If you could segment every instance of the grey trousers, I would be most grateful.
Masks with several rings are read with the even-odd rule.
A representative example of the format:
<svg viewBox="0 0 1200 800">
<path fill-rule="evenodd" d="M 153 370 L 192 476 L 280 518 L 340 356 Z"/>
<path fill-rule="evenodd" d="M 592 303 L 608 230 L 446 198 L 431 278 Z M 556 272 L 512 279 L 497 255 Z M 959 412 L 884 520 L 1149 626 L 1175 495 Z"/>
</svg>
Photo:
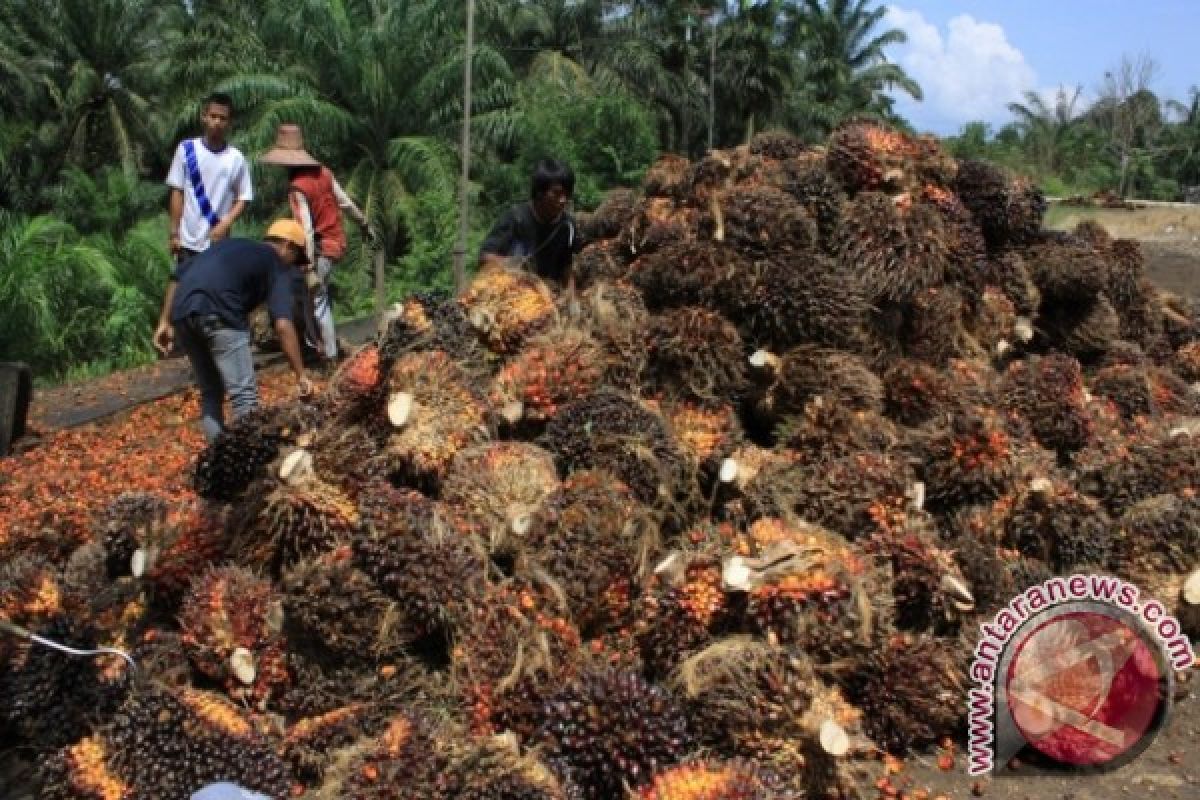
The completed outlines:
<svg viewBox="0 0 1200 800">
<path fill-rule="evenodd" d="M 216 316 L 192 316 L 175 324 L 176 340 L 188 357 L 201 394 L 201 421 L 205 437 L 211 443 L 224 428 L 224 397 L 229 394 L 234 420 L 258 407 L 259 399 L 250 344 L 250 332 L 230 328 Z"/>
<path fill-rule="evenodd" d="M 325 358 L 334 359 L 338 354 L 336 333 L 329 292 L 329 283 L 335 262 L 326 256 L 318 256 L 315 267 L 317 274 L 321 281 L 320 287 L 313 292 L 313 314 L 318 327 Z"/>
</svg>

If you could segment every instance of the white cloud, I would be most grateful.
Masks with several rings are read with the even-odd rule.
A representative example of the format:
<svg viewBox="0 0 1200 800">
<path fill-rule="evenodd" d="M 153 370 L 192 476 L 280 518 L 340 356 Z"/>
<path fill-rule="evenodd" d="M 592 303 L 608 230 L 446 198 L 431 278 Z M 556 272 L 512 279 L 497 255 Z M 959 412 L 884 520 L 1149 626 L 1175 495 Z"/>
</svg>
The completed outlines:
<svg viewBox="0 0 1200 800">
<path fill-rule="evenodd" d="M 897 95 L 897 110 L 911 118 L 920 127 L 930 127 L 942 133 L 953 133 L 964 123 L 975 119 L 1001 124 L 1010 118 L 1005 105 L 1021 99 L 1023 91 L 1037 87 L 1036 75 L 1021 51 L 1010 43 L 1002 26 L 977 20 L 966 13 L 949 20 L 944 34 L 918 11 L 889 6 L 886 22 L 889 26 L 903 30 L 908 34 L 908 43 L 895 47 L 891 55 L 921 86 L 925 95 L 923 103 L 917 104 L 903 95 Z"/>
</svg>

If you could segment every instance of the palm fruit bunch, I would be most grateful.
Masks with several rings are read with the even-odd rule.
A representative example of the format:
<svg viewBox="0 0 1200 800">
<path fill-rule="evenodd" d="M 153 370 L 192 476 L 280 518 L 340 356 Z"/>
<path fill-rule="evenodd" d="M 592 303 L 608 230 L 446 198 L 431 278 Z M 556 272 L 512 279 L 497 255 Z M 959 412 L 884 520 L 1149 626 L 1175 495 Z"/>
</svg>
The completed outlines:
<svg viewBox="0 0 1200 800">
<path fill-rule="evenodd" d="M 643 187 L 647 196 L 662 198 L 682 198 L 687 188 L 687 181 L 690 165 L 689 160 L 676 154 L 668 153 L 659 157 L 647 171 L 643 183 Z"/>
<path fill-rule="evenodd" d="M 93 734 L 60 751 L 43 767 L 42 798 L 113 800 L 124 798 L 185 798 L 216 781 L 230 781 L 276 798 L 288 795 L 291 780 L 286 767 L 250 721 L 236 707 L 217 697 L 191 689 L 175 692 L 148 685 L 139 689 Z"/>
<path fill-rule="evenodd" d="M 404 617 L 418 637 L 446 633 L 454 620 L 464 615 L 469 604 L 482 590 L 486 556 L 480 552 L 476 542 L 444 508 L 414 491 L 398 489 L 382 481 L 369 486 L 360 498 L 364 523 L 362 531 L 353 538 L 355 565 L 372 578 L 387 596 L 398 603 Z"/>
<path fill-rule="evenodd" d="M 803 252 L 811 250 L 816 244 L 818 235 L 815 223 L 801 207 L 785 192 L 770 186 L 738 187 L 714 196 L 710 211 L 703 221 L 701 231 L 713 241 L 727 243 L 744 256 L 753 258 L 772 252 L 790 251 Z"/>
<path fill-rule="evenodd" d="M 1109 278 L 1108 264 L 1103 254 L 1083 240 L 1064 234 L 1044 234 L 1024 250 L 1024 259 L 1031 278 L 1037 287 L 1045 303 L 1086 305 L 1094 301 L 1104 291 Z"/>
<path fill-rule="evenodd" d="M 988 257 L 986 243 L 970 212 L 956 195 L 942 184 L 926 183 L 915 194 L 917 202 L 932 206 L 941 214 L 950 252 L 946 275 L 948 281 L 959 289 L 970 304 L 974 305 L 986 284 L 986 263 Z"/>
<path fill-rule="evenodd" d="M 766 130 L 756 134 L 750 139 L 748 147 L 749 153 L 753 155 L 760 155 L 767 158 L 782 161 L 799 157 L 805 154 L 808 149 L 804 142 L 785 130 Z"/>
<path fill-rule="evenodd" d="M 326 390 L 326 396 L 339 418 L 348 421 L 357 420 L 369 416 L 373 408 L 378 405 L 383 386 L 382 356 L 378 342 L 372 342 L 351 352 L 337 368 Z"/>
<path fill-rule="evenodd" d="M 1073 452 L 1085 447 L 1093 433 L 1091 420 L 1088 414 L 1083 373 L 1079 362 L 1070 356 L 1056 353 L 1040 357 L 1036 356 L 1010 364 L 1004 376 L 1004 406 L 1023 416 L 1040 444 L 1048 449 L 1063 453 Z"/>
<path fill-rule="evenodd" d="M 519 743 L 510 733 L 485 738 L 455 754 L 447 778 L 446 795 L 467 800 L 571 800 L 578 796 L 578 789 L 554 775 L 550 769 L 531 753 L 521 753 Z"/>
<path fill-rule="evenodd" d="M 572 260 L 572 270 L 576 278 L 577 286 L 586 288 L 597 284 L 618 281 L 625 276 L 629 268 L 620 242 L 614 239 L 603 239 L 589 242 Z"/>
<path fill-rule="evenodd" d="M 264 474 L 266 467 L 277 458 L 282 449 L 295 443 L 315 428 L 320 421 L 322 412 L 318 407 L 302 403 L 255 409 L 230 424 L 200 455 L 195 466 L 194 488 L 201 497 L 217 501 L 230 502 L 238 500 L 252 483 Z"/>
<path fill-rule="evenodd" d="M 805 342 L 814 342 L 837 348 L 858 349 L 863 345 L 864 329 L 869 314 L 869 304 L 858 279 L 843 274 L 834 261 L 823 255 L 807 253 L 802 255 L 786 254 L 756 260 L 752 266 L 737 275 L 729 301 L 722 310 L 737 322 L 744 339 L 756 347 L 778 352 Z"/>
<path fill-rule="evenodd" d="M 698 209 L 679 206 L 670 199 L 659 197 L 649 197 L 639 205 L 638 213 L 622 232 L 617 242 L 623 257 L 631 261 L 657 251 L 676 242 L 697 238 L 697 223 L 702 213 Z"/>
<path fill-rule="evenodd" d="M 532 444 L 516 442 L 495 442 L 461 450 L 455 457 L 443 482 L 441 496 L 443 501 L 461 510 L 469 527 L 481 537 L 490 551 L 512 550 L 515 542 L 518 550 L 521 542 L 538 522 L 549 499 L 559 487 L 558 475 L 552 454 Z"/>
<path fill-rule="evenodd" d="M 539 526 L 540 539 L 530 543 L 529 557 L 556 582 L 565 596 L 568 610 L 584 634 L 606 631 L 627 621 L 638 586 L 637 581 L 648 569 L 648 563 L 656 550 L 657 529 L 649 513 L 623 484 L 602 471 L 580 470 L 569 475 L 548 504 L 553 510 L 548 524 Z"/>
<path fill-rule="evenodd" d="M 170 608 L 181 599 L 195 577 L 210 565 L 219 562 L 227 551 L 229 539 L 225 513 L 222 509 L 203 503 L 191 503 L 180 509 L 176 520 L 163 531 L 161 537 L 153 537 L 142 544 L 143 583 L 151 590 L 156 602 Z"/>
<path fill-rule="evenodd" d="M 850 408 L 877 411 L 882 408 L 883 388 L 881 382 L 861 357 L 851 353 L 809 344 L 797 346 L 780 356 L 764 351 L 758 351 L 750 359 L 755 412 L 764 419 L 773 420 L 802 412 L 811 400 L 821 397 L 825 403 L 842 405 Z"/>
<path fill-rule="evenodd" d="M 715 638 L 733 631 L 741 611 L 740 600 L 727 596 L 722 583 L 722 567 L 719 555 L 703 551 L 688 553 L 675 550 L 659 563 L 637 602 L 634 617 L 634 633 L 642 659 L 651 675 L 664 676 L 689 654 L 706 646 Z"/>
<path fill-rule="evenodd" d="M 958 642 L 922 634 L 897 633 L 881 647 L 866 655 L 858 664 L 858 668 L 841 676 L 848 699 L 861 710 L 863 729 L 880 747 L 891 753 L 902 754 L 931 745 L 943 738 L 957 736 L 963 728 L 964 719 L 961 710 L 967 702 L 967 677 L 961 665 Z"/>
<path fill-rule="evenodd" d="M 672 396 L 689 398 L 708 403 L 719 402 L 725 398 L 737 398 L 743 389 L 745 378 L 745 364 L 741 338 L 735 326 L 718 313 L 695 307 L 668 310 L 651 318 L 646 336 L 649 355 L 646 378 L 647 386 Z"/>
<path fill-rule="evenodd" d="M 609 389 L 602 389 L 566 407 L 549 423 L 538 443 L 555 455 L 561 475 L 578 469 L 599 468 L 606 469 L 630 488 L 641 502 L 651 505 L 673 501 L 684 482 L 686 464 L 669 432 L 666 421 L 660 415 L 632 396 Z"/>
<path fill-rule="evenodd" d="M 1017 349 L 1028 343 L 1033 334 L 1032 325 L 1018 316 L 1016 306 L 1006 294 L 995 286 L 988 285 L 984 288 L 978 299 L 978 312 L 970 323 L 970 333 L 987 357 L 999 360 L 1015 355 Z"/>
<path fill-rule="evenodd" d="M 353 551 L 347 544 L 323 555 L 300 562 L 283 575 L 280 585 L 289 643 L 302 647 L 306 642 L 344 662 L 365 661 L 369 663 L 399 657 L 404 651 L 412 631 L 397 603 L 385 595 L 368 576 L 353 565 Z"/>
<path fill-rule="evenodd" d="M 404 482 L 420 487 L 437 487 L 457 451 L 486 436 L 486 407 L 473 388 L 469 375 L 445 353 L 438 351 L 407 353 L 393 363 L 387 378 L 389 390 L 386 418 L 391 428 L 383 447 L 382 458 L 393 476 Z"/>
<path fill-rule="evenodd" d="M 783 165 L 783 175 L 778 187 L 793 197 L 816 223 L 822 250 L 827 250 L 841 222 L 843 206 L 846 200 L 845 194 L 834 178 L 821 165 L 800 159 L 786 161 Z"/>
<path fill-rule="evenodd" d="M 53 649 L 16 635 L 14 631 L 4 630 L 0 634 L 0 689 L 7 700 L 0 708 L 0 729 L 23 739 L 39 750 L 63 745 L 78 731 L 84 729 L 93 717 L 110 711 L 113 704 L 119 702 L 129 682 L 125 661 L 109 655 L 88 659 L 67 657 Z M 90 622 L 86 597 L 75 594 L 50 562 L 38 554 L 21 554 L 0 565 L 0 621 L 76 649 L 91 649 L 109 643 L 109 636 Z"/>
<path fill-rule="evenodd" d="M 285 689 L 290 680 L 284 661 L 286 642 L 283 635 L 284 617 L 282 599 L 271 582 L 241 567 L 231 566 L 211 569 L 196 579 L 184 600 L 180 614 L 182 642 L 197 670 L 218 682 L 230 696 L 262 708 Z"/>
<path fill-rule="evenodd" d="M 459 302 L 484 343 L 493 352 L 503 354 L 516 352 L 524 340 L 539 332 L 552 322 L 556 314 L 554 299 L 548 288 L 536 275 L 523 271 L 504 269 L 485 269 L 478 274 L 459 298 Z"/>
<path fill-rule="evenodd" d="M 881 377 L 884 394 L 884 413 L 899 424 L 918 428 L 939 414 L 947 413 L 954 406 L 956 399 L 950 382 L 939 369 L 924 363 L 900 358 Z"/>
<path fill-rule="evenodd" d="M 386 463 L 381 454 L 380 446 L 371 428 L 376 427 L 372 419 L 363 419 L 361 423 L 325 427 L 318 431 L 306 444 L 305 450 L 311 455 L 313 472 L 351 498 L 356 498 L 362 487 L 375 478 L 384 476 L 386 469 Z M 378 409 L 373 409 L 372 413 L 378 415 Z"/>
<path fill-rule="evenodd" d="M 905 434 L 888 418 L 872 410 L 857 410 L 841 405 L 828 403 L 819 396 L 808 403 L 801 412 L 784 418 L 775 429 L 776 446 L 801 454 L 800 460 L 809 464 L 825 463 L 864 453 L 888 453 L 897 450 L 905 440 Z"/>
<path fill-rule="evenodd" d="M 907 318 L 904 332 L 905 350 L 908 357 L 941 367 L 946 366 L 951 359 L 969 357 L 983 358 L 988 355 L 983 346 L 966 330 L 965 319 L 967 312 L 966 302 L 961 292 L 954 288 L 941 287 L 922 290 L 914 297 Z"/>
<path fill-rule="evenodd" d="M 1047 349 L 1059 349 L 1075 356 L 1084 362 L 1093 363 L 1102 359 L 1120 336 L 1119 317 L 1106 297 L 1102 293 L 1089 305 L 1056 310 L 1052 313 L 1045 308 L 1039 318 L 1039 329 L 1035 343 Z"/>
<path fill-rule="evenodd" d="M 1000 253 L 990 254 L 983 266 L 983 278 L 987 285 L 996 287 L 1011 301 L 1017 314 L 1026 319 L 1031 319 L 1036 314 L 1041 302 L 1041 295 L 1039 289 L 1030 276 L 1027 263 L 1019 251 L 1008 250 Z"/>
<path fill-rule="evenodd" d="M 396 359 L 407 353 L 424 350 L 435 350 L 447 353 L 463 366 L 473 369 L 486 369 L 491 359 L 462 306 L 445 292 L 416 292 L 385 312 L 377 342 L 380 354 L 380 371 L 386 385 L 387 374 Z"/>
<path fill-rule="evenodd" d="M 1195 403 L 1190 387 L 1175 373 L 1158 367 L 1126 364 L 1114 364 L 1097 370 L 1088 378 L 1088 387 L 1092 394 L 1111 402 L 1125 420 L 1133 421 L 1138 417 L 1160 417 L 1165 414 L 1176 413 L 1194 413 Z"/>
<path fill-rule="evenodd" d="M 794 646 L 825 661 L 869 648 L 880 629 L 887 625 L 887 611 L 873 606 L 872 590 L 883 589 L 870 558 L 855 549 L 842 536 L 808 523 L 791 523 L 777 518 L 760 518 L 735 542 L 735 555 L 725 560 L 722 571 L 722 583 L 728 590 L 744 594 L 745 616 L 749 629 L 770 640 Z"/>
<path fill-rule="evenodd" d="M 726 460 L 744 442 L 739 418 L 733 405 L 723 404 L 712 407 L 686 400 L 665 404 L 663 411 L 673 436 L 686 456 L 703 490 L 709 494 L 721 475 L 721 470 Z"/>
<path fill-rule="evenodd" d="M 930 508 L 934 511 L 993 500 L 1012 488 L 1021 468 L 1020 449 L 1022 445 L 1020 436 L 1014 432 L 1009 419 L 991 409 L 977 407 L 956 412 L 944 426 L 932 434 L 924 449 L 926 458 L 922 473 Z"/>
<path fill-rule="evenodd" d="M 826 167 L 829 175 L 835 178 L 850 194 L 883 189 L 904 189 L 911 179 L 917 149 L 913 140 L 903 133 L 872 121 L 851 121 L 836 129 L 830 137 L 826 152 Z"/>
<path fill-rule="evenodd" d="M 942 217 L 937 210 L 927 205 L 902 198 L 898 201 L 886 195 L 875 192 L 864 192 L 848 202 L 835 248 L 843 274 L 859 276 L 868 295 L 875 302 L 907 302 L 921 290 L 942 285 L 953 254 Z"/>
<path fill-rule="evenodd" d="M 1140 586 L 1152 592 L 1166 588 L 1163 582 L 1177 581 L 1195 571 L 1200 565 L 1197 552 L 1200 512 L 1200 502 L 1190 493 L 1164 493 L 1142 500 L 1125 511 L 1116 523 L 1113 562 L 1125 574 L 1137 576 Z M 1170 603 L 1177 601 L 1172 592 L 1162 592 L 1160 598 Z M 1141 580 L 1149 581 L 1148 585 L 1142 585 Z"/>
<path fill-rule="evenodd" d="M 697 760 L 667 768 L 656 773 L 649 785 L 642 787 L 637 800 L 798 800 L 802 795 L 784 788 L 782 779 L 752 762 L 735 760 L 727 761 Z"/>
<path fill-rule="evenodd" d="M 1003 545 L 1019 552 L 1024 556 L 1041 560 L 1060 575 L 1086 568 L 1103 570 L 1109 562 L 1115 534 L 1114 523 L 1097 500 L 1077 492 L 1069 485 L 1040 478 L 1035 479 L 1014 498 L 1004 524 Z"/>
<path fill-rule="evenodd" d="M 824 461 L 806 463 L 801 458 L 776 461 L 761 469 L 745 489 L 741 507 L 748 522 L 762 517 L 795 517 L 827 528 L 853 539 L 874 530 L 873 507 L 904 508 L 917 480 L 906 459 L 899 453 L 858 452 Z"/>
<path fill-rule="evenodd" d="M 898 629 L 944 633 L 956 630 L 975 607 L 974 595 L 952 552 L 942 540 L 936 521 L 926 512 L 912 508 L 900 510 L 880 505 L 872 506 L 871 513 L 877 528 L 864 542 L 864 551 L 887 562 L 891 570 L 892 620 Z"/>
<path fill-rule="evenodd" d="M 462 704 L 468 710 L 470 727 L 477 732 L 496 732 L 512 730 L 520 735 L 531 736 L 536 727 L 539 707 L 549 693 L 558 689 L 578 671 L 581 639 L 578 629 L 564 616 L 567 610 L 552 586 L 542 587 L 514 580 L 490 585 L 459 626 L 451 655 L 451 670 L 462 693 Z"/>
<path fill-rule="evenodd" d="M 670 687 L 686 701 L 689 719 L 703 746 L 770 768 L 780 779 L 775 788 L 785 796 L 837 797 L 839 779 L 837 763 L 848 754 L 859 724 L 858 714 L 840 695 L 837 689 L 823 683 L 812 664 L 802 653 L 743 637 L 732 637 L 718 641 L 689 658 L 672 674 Z"/>
<path fill-rule="evenodd" d="M 547 761 L 568 780 L 580 786 L 583 798 L 610 798 L 618 796 L 626 787 L 635 788 L 649 780 L 655 772 L 679 761 L 690 751 L 692 740 L 681 704 L 666 689 L 648 682 L 636 672 L 614 670 L 587 671 L 546 701 L 542 710 L 543 722 L 535 737 Z"/>
<path fill-rule="evenodd" d="M 960 161 L 953 185 L 953 189 L 967 208 L 971 211 L 980 227 L 990 249 L 998 252 L 1008 246 L 1025 244 L 1037 234 L 1041 227 L 1046 205 L 1043 193 L 1023 179 L 1011 177 L 1000 168 L 988 163 L 974 160 Z"/>
<path fill-rule="evenodd" d="M 729 245 L 695 240 L 680 240 L 639 258 L 631 265 L 628 280 L 639 289 L 646 304 L 656 309 L 693 305 L 712 305 L 720 300 L 749 268 L 749 262 Z"/>
<path fill-rule="evenodd" d="M 1158 494 L 1192 490 L 1200 484 L 1200 449 L 1193 435 L 1182 426 L 1174 427 L 1164 419 L 1163 423 L 1125 438 L 1100 443 L 1076 455 L 1075 464 L 1079 472 L 1077 484 L 1081 490 L 1101 500 L 1110 514 L 1117 517 L 1139 502 Z"/>
<path fill-rule="evenodd" d="M 300 719 L 287 726 L 280 748 L 281 753 L 291 769 L 293 778 L 308 788 L 320 783 L 325 775 L 329 754 L 352 746 L 362 738 L 378 734 L 386 720 L 386 715 L 381 715 L 367 702 L 353 702 L 329 711 Z"/>
<path fill-rule="evenodd" d="M 238 530 L 229 546 L 242 564 L 265 570 L 275 577 L 301 560 L 329 551 L 340 542 L 348 540 L 359 524 L 359 514 L 354 500 L 335 486 L 320 479 L 308 464 L 312 455 L 305 450 L 295 450 L 285 456 L 278 470 L 279 479 L 269 478 L 261 482 L 255 497 L 236 510 L 233 524 Z"/>
<path fill-rule="evenodd" d="M 605 368 L 603 384 L 629 391 L 639 386 L 646 359 L 644 347 L 644 331 L 650 317 L 640 293 L 628 284 L 615 284 L 600 283 L 588 288 L 580 297 L 582 325 L 603 348 Z"/>
<path fill-rule="evenodd" d="M 339 751 L 339 757 L 326 768 L 323 781 L 314 793 L 320 797 L 349 797 L 358 800 L 442 800 L 443 777 L 451 765 L 451 739 L 424 715 L 416 711 L 402 710 L 392 715 L 380 732 L 351 748 Z"/>
<path fill-rule="evenodd" d="M 125 492 L 120 495 L 99 514 L 93 526 L 97 538 L 102 540 L 106 556 L 106 566 L 110 580 L 131 574 L 133 555 L 142 543 L 151 538 L 167 523 L 168 503 L 162 496 L 144 492 Z"/>
<path fill-rule="evenodd" d="M 638 196 L 634 190 L 618 188 L 607 192 L 598 207 L 585 217 L 581 214 L 579 222 L 581 230 L 589 242 L 616 238 L 631 220 L 636 212 Z"/>
<path fill-rule="evenodd" d="M 585 332 L 573 329 L 552 332 L 530 339 L 519 353 L 505 364 L 493 380 L 489 394 L 489 402 L 509 424 L 514 425 L 523 420 L 538 423 L 549 419 L 563 406 L 590 393 L 602 380 L 605 370 L 605 354 L 599 342 Z"/>
</svg>

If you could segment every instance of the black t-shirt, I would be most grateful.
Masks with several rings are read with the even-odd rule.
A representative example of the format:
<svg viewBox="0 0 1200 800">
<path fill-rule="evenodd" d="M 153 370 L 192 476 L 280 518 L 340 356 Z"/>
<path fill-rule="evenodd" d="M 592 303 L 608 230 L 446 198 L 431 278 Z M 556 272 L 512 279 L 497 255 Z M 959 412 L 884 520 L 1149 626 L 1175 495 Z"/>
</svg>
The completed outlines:
<svg viewBox="0 0 1200 800">
<path fill-rule="evenodd" d="M 565 212 L 555 223 L 541 224 L 533 214 L 531 204 L 527 202 L 510 207 L 498 220 L 481 246 L 481 253 L 526 259 L 526 268 L 544 278 L 563 283 L 573 256 L 582 249 L 583 241 L 573 217 Z"/>
<path fill-rule="evenodd" d="M 293 319 L 293 273 L 287 264 L 280 259 L 275 249 L 268 244 L 242 239 L 229 239 L 215 243 L 176 270 L 177 285 L 171 312 L 171 322 L 179 322 L 191 315 L 216 315 L 229 327 L 240 330 L 249 330 L 248 313 L 265 301 L 272 320 Z"/>
</svg>

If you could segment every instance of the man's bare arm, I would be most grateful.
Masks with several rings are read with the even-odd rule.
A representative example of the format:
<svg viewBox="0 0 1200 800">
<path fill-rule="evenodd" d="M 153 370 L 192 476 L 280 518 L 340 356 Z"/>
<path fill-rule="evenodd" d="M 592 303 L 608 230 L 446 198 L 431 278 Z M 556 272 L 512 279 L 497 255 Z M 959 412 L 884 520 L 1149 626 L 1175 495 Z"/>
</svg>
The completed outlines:
<svg viewBox="0 0 1200 800">
<path fill-rule="evenodd" d="M 169 193 L 169 245 L 172 256 L 177 257 L 181 248 L 179 232 L 183 210 L 183 191 L 173 187 Z"/>
</svg>

